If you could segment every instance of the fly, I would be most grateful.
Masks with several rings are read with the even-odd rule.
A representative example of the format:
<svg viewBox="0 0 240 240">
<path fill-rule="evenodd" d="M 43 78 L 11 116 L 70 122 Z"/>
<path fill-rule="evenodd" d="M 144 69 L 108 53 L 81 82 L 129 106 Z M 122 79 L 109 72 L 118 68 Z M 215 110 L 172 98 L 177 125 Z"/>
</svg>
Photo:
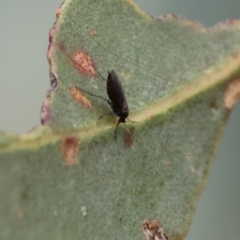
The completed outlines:
<svg viewBox="0 0 240 240">
<path fill-rule="evenodd" d="M 117 139 L 117 134 L 118 126 L 120 123 L 124 123 L 126 125 L 125 123 L 127 118 L 129 114 L 129 110 L 125 94 L 120 81 L 117 75 L 114 70 L 111 70 L 111 72 L 108 72 L 108 76 L 107 79 L 104 78 L 99 74 L 102 79 L 107 82 L 106 90 L 107 90 L 108 99 L 102 97 L 89 92 L 84 90 L 80 88 L 79 89 L 89 94 L 90 95 L 97 97 L 104 100 L 108 102 L 108 103 L 112 109 L 113 113 L 119 117 L 118 122 L 115 129 L 115 139 Z M 99 118 L 101 118 L 106 115 L 104 115 Z"/>
</svg>

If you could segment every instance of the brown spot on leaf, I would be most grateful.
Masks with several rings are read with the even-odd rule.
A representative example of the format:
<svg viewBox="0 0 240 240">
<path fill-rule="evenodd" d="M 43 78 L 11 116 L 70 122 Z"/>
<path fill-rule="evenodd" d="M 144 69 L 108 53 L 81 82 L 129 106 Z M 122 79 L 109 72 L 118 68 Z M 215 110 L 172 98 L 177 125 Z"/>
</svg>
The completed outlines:
<svg viewBox="0 0 240 240">
<path fill-rule="evenodd" d="M 73 98 L 78 102 L 89 108 L 92 108 L 91 102 L 88 99 L 83 93 L 80 88 L 79 88 L 74 85 L 70 88 L 70 93 Z"/>
<path fill-rule="evenodd" d="M 50 72 L 50 78 L 51 90 L 56 91 L 58 87 L 58 79 L 56 74 L 52 72 Z"/>
<path fill-rule="evenodd" d="M 97 34 L 96 30 L 94 29 L 90 29 L 89 33 L 90 33 L 91 36 L 96 36 Z"/>
<path fill-rule="evenodd" d="M 78 50 L 71 56 L 72 62 L 73 60 L 74 65 L 78 70 L 79 72 L 83 74 L 96 75 L 96 71 L 92 60 L 90 56 L 85 52 L 80 50 Z"/>
<path fill-rule="evenodd" d="M 232 108 L 240 97 L 240 79 L 233 80 L 235 81 L 230 82 L 225 92 L 224 97 L 224 101 L 225 105 L 228 110 L 231 110 Z"/>
<path fill-rule="evenodd" d="M 71 165 L 76 163 L 79 150 L 79 145 L 80 143 L 78 138 L 76 137 L 68 137 L 64 139 L 63 138 L 62 145 L 62 154 L 67 165 Z"/>
<path fill-rule="evenodd" d="M 23 212 L 20 208 L 17 212 L 17 218 L 18 220 L 22 220 L 23 218 Z"/>
<path fill-rule="evenodd" d="M 186 156 L 189 160 L 191 157 L 191 153 L 189 151 L 186 155 Z"/>
<path fill-rule="evenodd" d="M 218 107 L 215 101 L 211 101 L 213 102 L 209 102 L 211 103 L 209 104 L 211 109 L 214 111 L 217 110 Z"/>
<path fill-rule="evenodd" d="M 168 236 L 165 233 L 157 220 L 148 221 L 148 219 L 145 219 L 142 225 L 143 227 L 143 232 L 146 237 L 147 240 L 168 240 Z"/>
<path fill-rule="evenodd" d="M 134 139 L 134 135 L 135 129 L 134 127 L 130 127 L 125 133 L 124 138 L 124 143 L 125 147 L 131 147 L 132 143 L 133 145 Z"/>
</svg>

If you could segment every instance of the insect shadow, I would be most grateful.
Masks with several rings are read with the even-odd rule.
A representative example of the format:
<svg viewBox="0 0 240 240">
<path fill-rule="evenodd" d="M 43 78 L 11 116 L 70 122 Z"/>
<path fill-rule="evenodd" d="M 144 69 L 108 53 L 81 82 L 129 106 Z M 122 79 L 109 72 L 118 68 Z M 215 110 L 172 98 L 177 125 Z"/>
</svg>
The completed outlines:
<svg viewBox="0 0 240 240">
<path fill-rule="evenodd" d="M 101 99 L 105 101 L 109 104 L 112 109 L 113 113 L 119 117 L 118 122 L 115 129 L 115 140 L 117 140 L 117 133 L 118 127 L 120 123 L 124 123 L 126 127 L 127 127 L 125 123 L 127 118 L 129 114 L 129 110 L 127 102 L 123 88 L 119 79 L 117 75 L 114 70 L 108 71 L 108 75 L 107 79 L 103 78 L 99 72 L 97 71 L 102 80 L 106 81 L 107 85 L 106 88 L 109 99 L 102 97 L 87 91 L 83 89 L 78 87 L 80 90 L 88 94 Z M 109 113 L 101 116 L 99 119 L 107 115 L 109 115 Z"/>
</svg>

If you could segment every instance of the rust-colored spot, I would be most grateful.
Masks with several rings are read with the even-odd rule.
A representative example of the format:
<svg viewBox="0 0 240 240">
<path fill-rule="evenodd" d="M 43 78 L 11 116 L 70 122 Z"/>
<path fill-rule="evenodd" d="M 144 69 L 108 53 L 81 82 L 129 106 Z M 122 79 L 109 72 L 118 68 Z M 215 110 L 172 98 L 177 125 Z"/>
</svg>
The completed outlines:
<svg viewBox="0 0 240 240">
<path fill-rule="evenodd" d="M 230 82 L 225 92 L 224 97 L 224 101 L 225 105 L 228 110 L 231 110 L 232 108 L 240 97 L 240 79 L 233 80 L 235 81 Z"/>
<path fill-rule="evenodd" d="M 24 216 L 22 209 L 20 209 L 18 210 L 16 216 L 17 214 L 17 218 L 18 220 L 22 220 L 23 218 L 23 214 Z"/>
<path fill-rule="evenodd" d="M 96 75 L 96 71 L 92 60 L 90 56 L 85 52 L 80 50 L 78 50 L 71 56 L 72 62 L 73 60 L 74 65 L 78 70 L 79 72 L 83 74 Z"/>
<path fill-rule="evenodd" d="M 134 140 L 134 136 L 135 128 L 133 127 L 131 127 L 127 130 L 126 131 L 124 137 L 124 143 L 125 147 L 131 147 L 132 143 L 133 145 Z"/>
<path fill-rule="evenodd" d="M 67 165 L 71 165 L 76 163 L 79 150 L 79 146 L 80 142 L 78 138 L 76 137 L 68 137 L 64 139 L 63 138 L 62 147 L 62 154 Z"/>
<path fill-rule="evenodd" d="M 144 236 L 145 235 L 147 240 L 168 240 L 168 236 L 165 233 L 157 220 L 148 221 L 147 219 L 145 220 L 144 221 L 142 225 L 143 227 Z"/>
<path fill-rule="evenodd" d="M 97 34 L 96 30 L 94 29 L 90 29 L 89 33 L 90 33 L 91 36 L 96 36 Z"/>
<path fill-rule="evenodd" d="M 72 87 L 71 85 L 70 92 L 71 96 L 78 102 L 89 108 L 92 108 L 91 102 L 88 99 L 83 93 L 80 88 L 79 88 L 74 85 Z"/>
</svg>

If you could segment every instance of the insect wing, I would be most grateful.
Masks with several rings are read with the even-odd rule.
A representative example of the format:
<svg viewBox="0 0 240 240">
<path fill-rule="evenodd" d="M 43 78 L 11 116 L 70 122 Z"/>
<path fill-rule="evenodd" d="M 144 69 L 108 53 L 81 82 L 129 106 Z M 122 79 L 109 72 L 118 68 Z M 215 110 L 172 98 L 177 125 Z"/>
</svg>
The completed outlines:
<svg viewBox="0 0 240 240">
<path fill-rule="evenodd" d="M 127 102 L 125 96 L 121 83 L 116 74 L 113 70 L 108 74 L 107 87 L 107 93 L 110 100 L 114 109 L 120 111 L 125 107 L 127 106 Z"/>
</svg>

